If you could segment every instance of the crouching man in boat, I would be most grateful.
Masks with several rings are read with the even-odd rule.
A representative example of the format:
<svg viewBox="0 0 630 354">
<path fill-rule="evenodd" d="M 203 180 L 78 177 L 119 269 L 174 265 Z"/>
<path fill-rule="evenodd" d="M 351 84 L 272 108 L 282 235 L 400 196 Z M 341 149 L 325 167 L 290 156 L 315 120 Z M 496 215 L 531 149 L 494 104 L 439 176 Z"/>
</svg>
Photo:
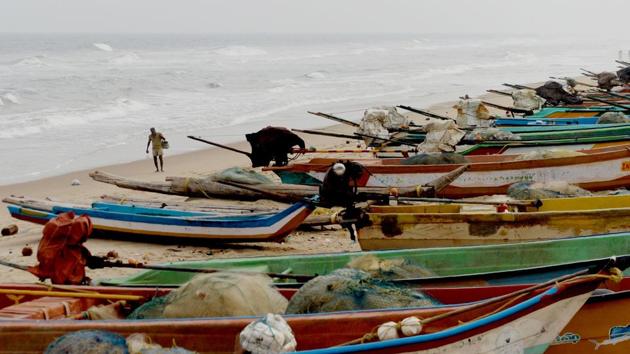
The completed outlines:
<svg viewBox="0 0 630 354">
<path fill-rule="evenodd" d="M 161 171 L 164 172 L 163 167 L 163 149 L 167 143 L 165 137 L 161 134 L 163 133 L 157 132 L 153 126 L 150 130 L 151 134 L 149 135 L 146 149 L 146 153 L 149 154 L 149 146 L 152 145 L 153 160 L 157 172 Z M 158 170 L 158 156 L 159 158 L 159 164 L 160 166 Z"/>
</svg>

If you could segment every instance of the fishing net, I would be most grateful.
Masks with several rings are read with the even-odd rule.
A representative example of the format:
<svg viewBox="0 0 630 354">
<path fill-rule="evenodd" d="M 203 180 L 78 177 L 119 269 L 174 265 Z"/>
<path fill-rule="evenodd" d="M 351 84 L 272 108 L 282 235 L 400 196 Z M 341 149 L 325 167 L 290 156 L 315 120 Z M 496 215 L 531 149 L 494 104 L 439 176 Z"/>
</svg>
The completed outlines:
<svg viewBox="0 0 630 354">
<path fill-rule="evenodd" d="M 413 263 L 403 258 L 389 259 L 380 259 L 374 255 L 365 255 L 352 259 L 347 265 L 347 267 L 368 273 L 371 277 L 375 278 L 389 280 L 387 279 L 419 278 L 423 277 L 434 276 L 435 274 L 429 270 L 419 265 Z"/>
<path fill-rule="evenodd" d="M 429 165 L 452 164 L 463 164 L 467 162 L 466 158 L 463 155 L 455 153 L 422 153 L 417 155 L 410 157 L 401 161 L 401 165 Z"/>
<path fill-rule="evenodd" d="M 126 318 L 129 319 L 150 319 L 163 318 L 163 314 L 165 306 L 169 302 L 170 294 L 163 296 L 155 297 L 137 308 Z"/>
<path fill-rule="evenodd" d="M 464 131 L 458 128 L 457 124 L 454 121 L 449 120 L 445 121 L 434 121 L 430 122 L 423 127 L 426 134 L 425 140 L 418 146 L 418 150 L 424 152 L 451 152 L 455 151 L 455 147 L 465 135 Z"/>
<path fill-rule="evenodd" d="M 219 182 L 224 181 L 242 184 L 252 185 L 259 184 L 269 184 L 274 182 L 267 177 L 253 170 L 239 167 L 233 167 L 224 170 L 220 172 L 213 174 L 211 178 L 215 181 Z"/>
<path fill-rule="evenodd" d="M 604 124 L 625 123 L 629 123 L 630 119 L 622 112 L 606 112 L 599 117 L 597 121 L 597 124 Z"/>
<path fill-rule="evenodd" d="M 254 354 L 281 353 L 288 352 L 292 352 L 296 350 L 297 344 L 292 330 L 282 316 L 274 314 L 267 314 L 266 316 L 251 323 L 244 328 L 239 335 L 239 343 L 244 351 Z"/>
<path fill-rule="evenodd" d="M 458 126 L 463 128 L 472 127 L 488 127 L 490 124 L 490 120 L 491 116 L 489 111 L 480 99 L 462 99 L 454 107 L 457 111 L 457 116 L 456 121 Z"/>
<path fill-rule="evenodd" d="M 535 91 L 530 89 L 523 89 L 512 92 L 513 104 L 515 108 L 520 109 L 533 111 L 541 109 L 545 103 L 545 99 L 537 95 Z"/>
<path fill-rule="evenodd" d="M 397 112 L 396 107 L 386 106 L 367 109 L 364 113 L 364 115 L 359 124 L 358 133 L 380 138 L 389 139 L 389 131 L 402 128 L 407 127 L 409 123 L 406 117 Z M 380 145 L 384 141 L 367 137 L 364 140 L 368 146 L 375 145 Z"/>
<path fill-rule="evenodd" d="M 507 195 L 512 198 L 522 200 L 528 200 L 545 199 L 584 196 L 589 196 L 591 193 L 577 186 L 569 184 L 563 181 L 554 181 L 545 183 L 523 182 L 512 184 L 507 191 Z"/>
<path fill-rule="evenodd" d="M 83 330 L 64 335 L 58 338 L 49 345 L 44 352 L 44 354 L 129 354 L 125 338 L 117 334 L 105 331 L 95 330 Z"/>
<path fill-rule="evenodd" d="M 287 314 L 319 313 L 326 312 L 361 310 L 374 309 L 412 307 L 419 307 L 437 304 L 434 300 L 423 294 L 407 288 L 399 287 L 389 282 L 371 277 L 369 273 L 354 269 L 345 268 L 336 270 L 330 274 L 316 277 L 302 286 L 291 299 L 286 310 Z"/>
<path fill-rule="evenodd" d="M 531 160 L 536 160 L 558 158 L 584 156 L 584 153 L 572 150 L 560 149 L 549 149 L 547 150 L 536 150 L 525 153 L 516 157 L 515 159 L 516 161 Z"/>
<path fill-rule="evenodd" d="M 135 333 L 127 337 L 126 342 L 128 349 L 131 354 L 194 354 L 195 352 L 190 351 L 183 348 L 178 347 L 164 348 L 158 344 L 152 343 L 151 339 L 144 334 L 139 333 Z"/>
<path fill-rule="evenodd" d="M 492 141 L 515 140 L 521 140 L 521 137 L 508 131 L 502 130 L 495 128 L 486 128 L 484 129 L 476 129 L 471 132 L 465 135 L 465 139 L 471 141 Z"/>
<path fill-rule="evenodd" d="M 155 298 L 136 309 L 128 318 L 132 319 L 151 318 L 215 317 L 259 315 L 270 313 L 283 313 L 288 301 L 273 287 L 271 278 L 261 274 L 252 274 L 221 272 L 209 274 L 199 275 L 166 296 Z"/>
</svg>

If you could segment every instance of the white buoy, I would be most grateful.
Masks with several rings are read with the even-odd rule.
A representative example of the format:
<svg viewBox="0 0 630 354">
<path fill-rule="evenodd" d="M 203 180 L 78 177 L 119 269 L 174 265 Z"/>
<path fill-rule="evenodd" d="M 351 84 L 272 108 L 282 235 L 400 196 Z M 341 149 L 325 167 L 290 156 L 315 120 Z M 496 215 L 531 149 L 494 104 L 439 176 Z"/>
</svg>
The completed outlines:
<svg viewBox="0 0 630 354">
<path fill-rule="evenodd" d="M 403 319 L 401 322 L 401 332 L 406 336 L 413 336 L 419 334 L 422 330 L 423 327 L 421 321 L 416 317 L 414 316 Z"/>
<path fill-rule="evenodd" d="M 73 181 L 72 179 L 71 185 L 74 186 L 79 186 L 81 184 L 79 180 L 80 179 L 74 179 Z"/>
<path fill-rule="evenodd" d="M 382 324 L 378 327 L 377 332 L 378 337 L 380 341 L 399 338 L 397 329 L 398 325 L 396 322 L 391 321 Z"/>
</svg>

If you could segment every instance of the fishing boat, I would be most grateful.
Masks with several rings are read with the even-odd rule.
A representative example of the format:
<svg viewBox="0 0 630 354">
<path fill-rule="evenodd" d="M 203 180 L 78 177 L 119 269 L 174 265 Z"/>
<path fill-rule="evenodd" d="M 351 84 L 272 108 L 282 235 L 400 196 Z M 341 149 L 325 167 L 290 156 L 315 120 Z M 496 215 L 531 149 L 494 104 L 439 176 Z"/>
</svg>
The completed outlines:
<svg viewBox="0 0 630 354">
<path fill-rule="evenodd" d="M 565 333 L 582 333 L 578 323 L 594 318 L 597 304 L 605 303 L 615 315 L 600 321 L 587 333 L 597 339 L 606 334 L 608 324 L 616 325 L 630 297 L 630 283 L 626 280 L 614 285 L 589 271 L 582 270 L 583 277 L 567 276 L 543 284 L 473 288 L 422 288 L 424 292 L 442 304 L 428 307 L 337 312 L 303 315 L 284 315 L 296 338 L 299 350 L 312 350 L 340 345 L 363 337 L 381 324 L 414 316 L 426 321 L 420 335 L 328 349 L 353 352 L 382 349 L 392 352 L 404 352 L 439 347 L 447 348 L 467 338 L 463 344 L 473 350 L 484 343 L 496 345 L 497 341 L 485 339 L 500 336 L 503 341 L 499 343 L 502 348 L 511 342 L 519 346 L 523 344 L 519 338 L 526 337 L 541 351 Z M 155 343 L 168 347 L 175 343 L 181 347 L 203 353 L 234 353 L 237 336 L 241 330 L 257 317 L 156 319 L 148 320 L 88 320 L 85 311 L 90 307 L 122 300 L 136 306 L 154 297 L 167 294 L 169 289 L 143 288 L 116 288 L 14 284 L 0 285 L 0 328 L 0 346 L 5 352 L 38 353 L 43 351 L 47 345 L 61 335 L 80 330 L 107 330 L 126 336 L 135 333 L 144 333 Z M 592 291 L 599 286 L 611 287 L 614 291 L 610 294 L 591 296 Z M 289 299 L 296 291 L 286 288 L 280 292 Z M 583 336 L 586 345 L 591 337 Z M 572 326 L 572 317 L 578 325 Z"/>
<path fill-rule="evenodd" d="M 494 125 L 499 127 L 514 126 L 539 126 L 560 125 L 558 126 L 567 125 L 599 124 L 597 123 L 599 118 L 595 117 L 561 118 L 555 118 L 551 119 L 547 118 L 535 118 L 526 117 L 522 118 L 495 118 L 493 121 Z"/>
<path fill-rule="evenodd" d="M 514 134 L 519 137 L 513 141 L 533 141 L 556 140 L 570 139 L 599 138 L 630 135 L 630 124 L 624 123 L 618 124 L 585 124 L 573 125 L 569 124 L 561 125 L 542 125 L 510 126 L 498 127 L 499 130 Z M 425 140 L 426 134 L 421 131 L 408 131 L 410 132 L 401 133 L 392 138 L 391 142 L 401 142 L 407 144 L 417 144 L 421 143 Z M 470 135 L 463 138 L 459 144 L 473 144 L 492 141 L 492 139 Z"/>
<path fill-rule="evenodd" d="M 263 213 L 244 215 L 217 215 L 212 213 L 161 209 L 156 208 L 120 205 L 108 203 L 95 203 L 90 207 L 83 207 L 64 204 L 53 206 L 50 211 L 31 208 L 12 204 L 8 205 L 9 212 L 14 218 L 40 224 L 44 224 L 58 214 L 65 212 L 73 212 L 79 215 L 87 215 L 92 219 L 94 236 L 128 238 L 133 236 L 145 239 L 176 238 L 191 238 L 225 242 L 272 241 L 281 241 L 301 224 L 311 213 L 315 207 L 311 202 L 305 200 L 294 204 L 283 210 L 271 213 Z"/>
<path fill-rule="evenodd" d="M 630 144 L 630 135 L 626 136 L 615 136 L 588 138 L 566 139 L 541 140 L 523 141 L 486 141 L 481 143 L 470 145 L 462 145 L 457 147 L 457 153 L 464 155 L 490 155 L 501 154 L 510 155 L 526 153 L 534 150 L 549 149 L 560 149 L 577 151 L 598 149 L 614 147 L 622 147 Z"/>
<path fill-rule="evenodd" d="M 510 185 L 517 182 L 530 181 L 534 182 L 565 181 L 591 191 L 605 190 L 630 186 L 630 149 L 623 147 L 612 147 L 606 149 L 582 150 L 583 155 L 578 156 L 531 160 L 522 160 L 516 155 L 467 156 L 468 170 L 449 185 L 440 191 L 439 195 L 451 198 L 459 198 L 498 194 L 505 194 Z M 405 187 L 425 184 L 441 175 L 461 166 L 456 164 L 430 165 L 401 165 L 402 159 L 356 159 L 355 161 L 364 167 L 357 181 L 357 186 L 384 187 Z M 338 160 L 327 158 L 318 158 L 303 162 L 296 162 L 286 166 L 265 168 L 274 172 L 287 184 L 305 184 L 316 185 L 321 183 L 329 167 Z"/>
<path fill-rule="evenodd" d="M 587 265 L 598 261 L 590 261 L 618 254 L 630 254 L 630 233 L 618 233 L 547 241 L 477 246 L 356 252 L 286 255 L 178 262 L 168 264 L 174 267 L 202 269 L 226 269 L 302 275 L 327 274 L 337 269 L 345 267 L 349 262 L 357 258 L 366 256 L 373 257 L 380 261 L 402 261 L 424 269 L 434 275 L 413 281 L 421 284 L 492 285 L 525 283 L 543 281 Z M 110 286 L 178 286 L 193 278 L 195 273 L 165 270 L 147 270 L 125 278 L 100 279 L 98 284 Z M 291 287 L 296 281 L 280 281 L 276 283 Z"/>
<path fill-rule="evenodd" d="M 619 112 L 628 111 L 620 107 L 610 106 L 592 106 L 588 107 L 545 107 L 527 117 L 534 118 L 561 118 L 592 117 L 598 117 L 607 112 Z"/>
<path fill-rule="evenodd" d="M 569 198 L 545 199 L 533 206 L 518 205 L 504 211 L 497 211 L 496 206 L 485 205 L 447 204 L 423 204 L 392 206 L 371 206 L 366 209 L 368 219 L 362 227 L 358 229 L 358 240 L 363 250 L 440 247 L 461 246 L 548 240 L 570 237 L 579 237 L 605 233 L 630 232 L 630 195 L 616 195 L 614 196 L 596 196 Z"/>
</svg>

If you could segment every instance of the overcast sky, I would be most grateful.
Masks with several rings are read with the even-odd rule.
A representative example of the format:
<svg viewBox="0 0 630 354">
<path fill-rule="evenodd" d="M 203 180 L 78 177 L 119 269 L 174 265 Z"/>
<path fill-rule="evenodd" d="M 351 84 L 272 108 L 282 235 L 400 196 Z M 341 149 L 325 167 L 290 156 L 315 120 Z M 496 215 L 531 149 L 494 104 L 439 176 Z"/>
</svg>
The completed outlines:
<svg viewBox="0 0 630 354">
<path fill-rule="evenodd" d="M 268 0 L 14 0 L 0 0 L 3 4 L 0 14 L 0 32 L 9 32 L 174 33 L 249 33 L 253 32 L 282 33 L 449 33 L 457 32 L 498 33 L 539 33 L 543 34 L 566 33 L 626 33 L 628 29 L 628 15 L 630 8 L 630 0 L 532 0 L 524 1 L 502 0 Z"/>
</svg>

